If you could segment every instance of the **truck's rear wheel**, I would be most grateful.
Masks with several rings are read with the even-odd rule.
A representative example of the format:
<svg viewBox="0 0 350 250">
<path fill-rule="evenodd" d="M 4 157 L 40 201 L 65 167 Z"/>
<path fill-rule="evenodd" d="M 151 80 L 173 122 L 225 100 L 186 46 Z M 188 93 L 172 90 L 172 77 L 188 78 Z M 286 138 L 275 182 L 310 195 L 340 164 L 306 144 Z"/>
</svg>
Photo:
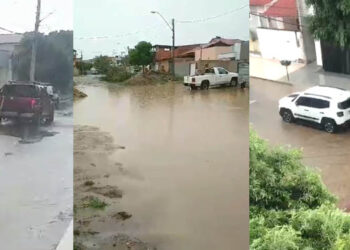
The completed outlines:
<svg viewBox="0 0 350 250">
<path fill-rule="evenodd" d="M 207 89 L 209 89 L 209 82 L 207 81 L 203 81 L 201 84 L 201 88 L 202 90 Z"/>
<path fill-rule="evenodd" d="M 232 86 L 237 87 L 238 83 L 238 78 L 232 78 L 230 82 L 230 86 Z"/>
</svg>

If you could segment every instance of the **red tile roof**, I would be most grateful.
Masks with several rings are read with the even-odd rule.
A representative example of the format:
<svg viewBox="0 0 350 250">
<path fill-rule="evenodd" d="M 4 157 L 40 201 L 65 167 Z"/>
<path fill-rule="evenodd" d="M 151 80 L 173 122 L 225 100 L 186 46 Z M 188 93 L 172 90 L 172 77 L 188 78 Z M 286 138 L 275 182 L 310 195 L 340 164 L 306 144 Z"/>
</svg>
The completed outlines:
<svg viewBox="0 0 350 250">
<path fill-rule="evenodd" d="M 250 0 L 250 6 L 263 6 L 271 2 L 273 0 Z"/>
<path fill-rule="evenodd" d="M 265 16 L 274 17 L 298 17 L 298 12 L 296 2 L 296 0 L 279 0 L 268 9 L 264 14 Z"/>
<path fill-rule="evenodd" d="M 205 48 L 216 46 L 231 46 L 235 44 L 235 43 L 239 43 L 242 41 L 238 39 L 227 39 L 219 37 L 215 37 L 217 38 L 214 38 L 207 44 L 202 47 Z"/>
<path fill-rule="evenodd" d="M 190 56 L 194 56 L 193 54 L 189 53 L 187 52 L 189 52 L 200 46 L 199 44 L 193 44 L 195 45 L 191 45 L 177 46 L 174 51 L 174 55 L 177 59 L 179 57 Z M 156 51 L 155 60 L 158 61 L 167 60 L 171 58 L 171 48 L 169 45 L 169 50 L 166 51 L 161 48 L 159 49 L 161 50 Z M 163 48 L 166 48 L 166 46 L 163 46 Z"/>
</svg>

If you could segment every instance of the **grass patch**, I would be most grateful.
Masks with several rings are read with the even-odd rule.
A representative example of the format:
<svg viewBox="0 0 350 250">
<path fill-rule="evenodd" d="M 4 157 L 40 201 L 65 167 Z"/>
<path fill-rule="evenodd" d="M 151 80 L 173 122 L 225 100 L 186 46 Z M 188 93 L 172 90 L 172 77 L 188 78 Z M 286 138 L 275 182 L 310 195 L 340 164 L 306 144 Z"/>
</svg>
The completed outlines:
<svg viewBox="0 0 350 250">
<path fill-rule="evenodd" d="M 85 181 L 84 184 L 86 186 L 93 186 L 95 183 L 93 181 L 89 180 L 87 181 Z"/>
<path fill-rule="evenodd" d="M 83 203 L 83 207 L 86 208 L 100 209 L 104 209 L 108 204 L 96 197 L 90 197 L 92 196 L 85 198 Z"/>
</svg>

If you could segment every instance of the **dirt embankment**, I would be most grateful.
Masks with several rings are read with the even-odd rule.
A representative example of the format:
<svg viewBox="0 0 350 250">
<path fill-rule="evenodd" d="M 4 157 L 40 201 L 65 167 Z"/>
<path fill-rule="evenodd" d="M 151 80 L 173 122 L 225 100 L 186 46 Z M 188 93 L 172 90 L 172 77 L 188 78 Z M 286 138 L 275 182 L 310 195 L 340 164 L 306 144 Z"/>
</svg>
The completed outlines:
<svg viewBox="0 0 350 250">
<path fill-rule="evenodd" d="M 126 148 L 114 144 L 113 139 L 109 134 L 101 131 L 98 128 L 89 126 L 75 126 L 74 131 L 74 209 L 75 214 L 74 233 L 75 242 L 74 250 L 90 250 L 94 249 L 115 250 L 153 250 L 156 249 L 136 238 L 123 234 L 123 222 L 127 220 L 132 219 L 132 215 L 125 211 L 120 211 L 118 201 L 124 196 L 123 192 L 118 186 L 116 182 L 118 176 L 127 174 L 121 163 L 112 161 L 109 157 L 115 150 L 123 150 Z"/>
<path fill-rule="evenodd" d="M 128 85 L 140 85 L 155 84 L 164 83 L 172 80 L 172 76 L 168 74 L 150 71 L 143 74 L 141 73 L 138 74 L 125 81 L 124 83 Z"/>
<path fill-rule="evenodd" d="M 87 97 L 87 95 L 81 91 L 79 90 L 75 87 L 74 86 L 73 93 L 74 100 L 82 98 Z"/>
</svg>

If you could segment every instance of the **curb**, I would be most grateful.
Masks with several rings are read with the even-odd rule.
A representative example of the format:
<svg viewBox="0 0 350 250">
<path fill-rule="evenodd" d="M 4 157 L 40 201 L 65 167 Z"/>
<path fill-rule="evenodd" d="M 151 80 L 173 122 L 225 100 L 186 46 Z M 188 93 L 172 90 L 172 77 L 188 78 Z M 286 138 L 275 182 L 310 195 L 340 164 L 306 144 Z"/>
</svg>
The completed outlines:
<svg viewBox="0 0 350 250">
<path fill-rule="evenodd" d="M 57 250 L 73 250 L 73 220 L 72 220 L 69 225 L 64 235 L 60 241 L 56 249 Z"/>
<path fill-rule="evenodd" d="M 277 80 L 273 80 L 265 78 L 253 76 L 250 76 L 250 78 L 257 79 L 261 80 L 270 81 L 281 84 L 292 86 L 294 86 L 294 84 L 290 82 L 281 81 Z"/>
</svg>

